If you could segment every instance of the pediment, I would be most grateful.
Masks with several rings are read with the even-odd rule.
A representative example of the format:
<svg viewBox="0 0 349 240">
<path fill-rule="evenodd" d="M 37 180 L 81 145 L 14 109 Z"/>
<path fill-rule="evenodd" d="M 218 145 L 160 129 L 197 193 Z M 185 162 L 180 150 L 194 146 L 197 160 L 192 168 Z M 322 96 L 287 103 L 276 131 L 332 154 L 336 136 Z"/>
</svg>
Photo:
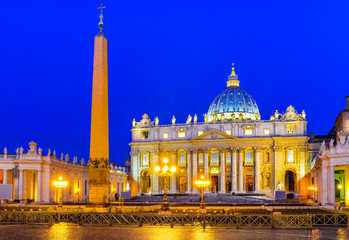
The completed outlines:
<svg viewBox="0 0 349 240">
<path fill-rule="evenodd" d="M 191 140 L 217 140 L 232 139 L 236 139 L 236 138 L 230 135 L 215 129 L 212 129 L 202 134 L 201 135 L 194 138 Z"/>
</svg>

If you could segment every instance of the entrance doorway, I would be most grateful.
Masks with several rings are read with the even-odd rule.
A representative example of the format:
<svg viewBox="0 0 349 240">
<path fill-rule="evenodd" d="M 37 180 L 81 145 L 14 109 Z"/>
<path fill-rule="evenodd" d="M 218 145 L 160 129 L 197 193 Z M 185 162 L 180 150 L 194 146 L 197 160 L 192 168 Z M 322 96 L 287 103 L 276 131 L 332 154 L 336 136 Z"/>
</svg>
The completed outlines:
<svg viewBox="0 0 349 240">
<path fill-rule="evenodd" d="M 211 193 L 216 193 L 218 190 L 218 176 L 211 176 Z"/>
<path fill-rule="evenodd" d="M 232 191 L 232 186 L 231 181 L 227 181 L 226 184 L 226 192 L 229 193 Z"/>
<path fill-rule="evenodd" d="M 285 190 L 291 192 L 295 191 L 295 175 L 293 171 L 287 170 L 285 173 Z"/>
<path fill-rule="evenodd" d="M 253 176 L 251 175 L 246 175 L 245 177 L 246 181 L 244 182 L 246 182 L 245 186 L 246 192 L 250 192 L 253 191 Z"/>
<path fill-rule="evenodd" d="M 186 177 L 182 176 L 183 177 L 179 177 L 179 186 L 180 184 L 179 188 L 179 192 L 181 193 L 185 193 L 186 189 Z"/>
<path fill-rule="evenodd" d="M 144 170 L 141 175 L 142 182 L 140 183 L 142 183 L 141 192 L 144 193 L 150 193 L 151 191 L 151 183 L 150 172 L 148 170 Z"/>
</svg>

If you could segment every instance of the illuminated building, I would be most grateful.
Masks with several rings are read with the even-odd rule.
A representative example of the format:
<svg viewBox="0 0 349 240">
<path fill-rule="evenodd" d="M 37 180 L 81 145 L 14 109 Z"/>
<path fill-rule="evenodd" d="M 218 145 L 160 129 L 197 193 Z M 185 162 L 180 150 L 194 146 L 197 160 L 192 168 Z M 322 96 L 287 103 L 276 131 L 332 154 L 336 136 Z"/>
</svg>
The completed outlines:
<svg viewBox="0 0 349 240">
<path fill-rule="evenodd" d="M 308 143 L 306 115 L 304 111 L 300 114 L 290 105 L 283 115 L 277 111 L 267 120 L 260 120 L 259 108 L 253 97 L 241 88 L 239 80 L 233 68 L 231 74 L 228 78 L 227 87 L 213 101 L 204 117 L 204 122 L 198 122 L 198 117 L 189 115 L 186 123 L 177 123 L 175 117 L 172 118 L 172 124 L 159 124 L 159 117 L 151 120 L 147 114 L 143 115 L 140 121 L 133 120 L 131 150 L 131 175 L 135 182 L 133 195 L 145 193 L 157 194 L 163 192 L 163 184 L 161 179 L 155 175 L 154 168 L 165 157 L 170 160 L 170 164 L 177 166 L 177 172 L 168 180 L 169 186 L 168 193 L 198 193 L 194 183 L 201 174 L 208 176 L 211 183 L 210 191 L 221 193 L 242 193 L 251 192 L 273 194 L 274 190 L 281 188 L 289 192 L 297 192 L 301 195 L 307 195 L 301 189 L 305 188 L 304 176 L 310 168 L 310 159 L 308 155 Z"/>
<path fill-rule="evenodd" d="M 56 158 L 56 152 L 49 149 L 48 153 L 45 157 L 41 148 L 37 148 L 37 143 L 31 142 L 27 153 L 25 153 L 22 147 L 17 149 L 15 155 L 8 154 L 7 149 L 4 149 L 4 154 L 0 154 L 0 184 L 13 184 L 13 199 L 19 201 L 25 201 L 29 200 L 40 203 L 49 203 L 58 202 L 58 194 L 54 184 L 61 177 L 68 183 L 66 188 L 62 192 L 62 202 L 88 202 L 89 196 L 89 170 L 83 158 L 79 163 L 77 157 L 70 159 L 68 154 L 61 154 L 60 158 Z M 119 167 L 110 163 L 109 177 L 110 185 L 110 194 L 111 200 L 116 192 L 120 193 L 126 191 L 127 177 L 124 167 Z"/>
<path fill-rule="evenodd" d="M 347 102 L 346 109 L 340 112 L 335 122 L 334 132 L 337 134 L 329 141 L 323 141 L 320 146 L 320 151 L 319 153 L 313 162 L 311 170 L 309 172 L 309 181 L 308 188 L 311 193 L 311 197 L 323 205 L 327 203 L 334 204 L 339 204 L 343 202 L 347 205 L 349 205 L 349 133 L 349 96 L 346 96 Z"/>
</svg>

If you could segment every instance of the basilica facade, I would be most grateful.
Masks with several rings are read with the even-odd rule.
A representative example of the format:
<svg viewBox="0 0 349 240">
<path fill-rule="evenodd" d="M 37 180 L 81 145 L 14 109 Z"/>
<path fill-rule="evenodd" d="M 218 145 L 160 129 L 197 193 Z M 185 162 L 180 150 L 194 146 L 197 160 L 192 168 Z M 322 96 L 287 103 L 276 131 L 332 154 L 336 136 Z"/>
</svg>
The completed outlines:
<svg viewBox="0 0 349 240">
<path fill-rule="evenodd" d="M 163 178 L 155 175 L 155 166 L 163 164 L 163 159 L 167 158 L 170 165 L 174 165 L 177 169 L 175 173 L 167 179 L 168 193 L 198 193 L 194 183 L 202 174 L 211 181 L 211 187 L 205 191 L 219 194 L 252 192 L 257 193 L 273 194 L 278 189 L 297 193 L 303 196 L 307 195 L 304 177 L 310 167 L 306 114 L 303 110 L 300 114 L 290 105 L 283 114 L 276 111 L 268 120 L 261 120 L 257 103 L 252 96 L 240 87 L 240 82 L 233 67 L 231 75 L 228 77 L 227 86 L 213 101 L 204 115 L 204 122 L 199 122 L 197 115 L 189 116 L 185 123 L 178 123 L 173 115 L 172 124 L 160 125 L 158 117 L 153 120 L 145 113 L 140 121 L 133 120 L 131 150 L 131 176 L 135 182 L 133 194 L 156 194 L 164 192 Z"/>
</svg>

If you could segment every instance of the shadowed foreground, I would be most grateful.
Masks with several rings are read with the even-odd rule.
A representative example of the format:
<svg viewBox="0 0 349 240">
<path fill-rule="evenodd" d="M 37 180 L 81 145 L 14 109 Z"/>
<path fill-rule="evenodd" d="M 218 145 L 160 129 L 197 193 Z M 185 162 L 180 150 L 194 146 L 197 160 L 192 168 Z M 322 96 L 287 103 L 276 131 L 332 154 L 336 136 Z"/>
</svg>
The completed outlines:
<svg viewBox="0 0 349 240">
<path fill-rule="evenodd" d="M 153 240 L 176 239 L 180 240 L 191 239 L 195 240 L 234 239 L 266 239 L 270 240 L 275 239 L 306 239 L 310 238 L 317 239 L 349 239 L 349 230 L 344 228 L 325 228 L 308 230 L 256 229 L 244 229 L 212 228 L 209 227 L 205 230 L 199 227 L 176 227 L 174 228 L 153 226 L 140 228 L 127 226 L 108 227 L 102 226 L 80 226 L 76 224 L 59 223 L 51 226 L 47 225 L 0 225 L 0 239 L 22 239 L 55 240 L 72 239 L 76 240 L 83 239 L 130 239 Z"/>
</svg>

